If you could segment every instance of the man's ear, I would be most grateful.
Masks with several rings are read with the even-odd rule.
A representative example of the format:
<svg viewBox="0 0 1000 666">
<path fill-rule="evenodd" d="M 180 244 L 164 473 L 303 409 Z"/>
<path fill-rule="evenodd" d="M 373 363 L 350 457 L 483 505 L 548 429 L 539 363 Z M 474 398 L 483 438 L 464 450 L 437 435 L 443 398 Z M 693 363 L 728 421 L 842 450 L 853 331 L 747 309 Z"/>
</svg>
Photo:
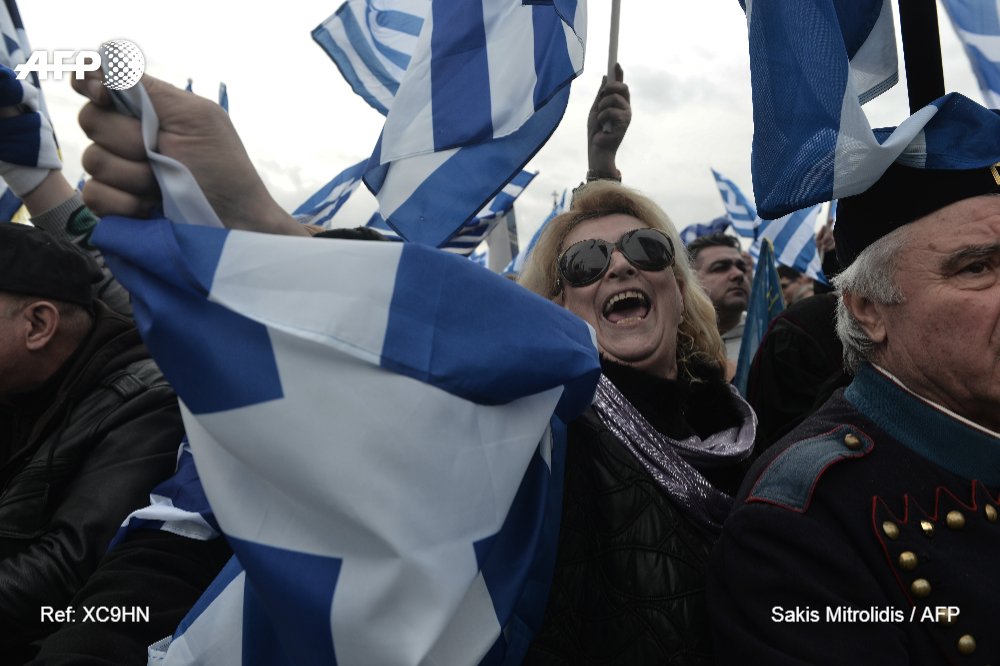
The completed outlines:
<svg viewBox="0 0 1000 666">
<path fill-rule="evenodd" d="M 887 337 L 883 306 L 869 299 L 850 292 L 844 292 L 842 296 L 846 307 L 858 322 L 869 338 L 876 344 L 881 344 L 885 342 Z"/>
<path fill-rule="evenodd" d="M 60 316 L 57 306 L 50 301 L 39 300 L 30 303 L 23 309 L 19 316 L 23 318 L 25 334 L 25 346 L 30 351 L 40 351 L 51 343 L 59 327 L 60 321 Z"/>
</svg>

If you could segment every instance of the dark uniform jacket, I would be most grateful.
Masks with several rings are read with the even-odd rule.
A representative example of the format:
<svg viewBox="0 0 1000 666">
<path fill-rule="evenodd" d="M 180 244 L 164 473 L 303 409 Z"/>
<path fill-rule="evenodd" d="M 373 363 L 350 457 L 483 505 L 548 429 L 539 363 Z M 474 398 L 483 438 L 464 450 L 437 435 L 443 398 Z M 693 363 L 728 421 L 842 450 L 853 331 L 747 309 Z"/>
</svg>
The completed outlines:
<svg viewBox="0 0 1000 666">
<path fill-rule="evenodd" d="M 0 564 L 0 651 L 6 663 L 18 663 L 28 643 L 58 628 L 56 621 L 42 619 L 41 606 L 64 609 L 97 565 L 122 521 L 132 511 L 147 504 L 150 489 L 173 472 L 177 448 L 184 433 L 175 395 L 147 353 L 132 322 L 98 303 L 94 327 L 77 352 L 44 387 L 0 406 Z"/>
<path fill-rule="evenodd" d="M 952 416 L 917 397 L 871 366 L 863 366 L 851 386 L 836 393 L 821 409 L 763 457 L 747 477 L 736 509 L 727 521 L 709 572 L 709 602 L 718 657 L 724 664 L 1000 664 L 1000 573 L 995 565 L 1000 548 L 997 495 L 1000 484 L 1000 437 Z"/>
</svg>

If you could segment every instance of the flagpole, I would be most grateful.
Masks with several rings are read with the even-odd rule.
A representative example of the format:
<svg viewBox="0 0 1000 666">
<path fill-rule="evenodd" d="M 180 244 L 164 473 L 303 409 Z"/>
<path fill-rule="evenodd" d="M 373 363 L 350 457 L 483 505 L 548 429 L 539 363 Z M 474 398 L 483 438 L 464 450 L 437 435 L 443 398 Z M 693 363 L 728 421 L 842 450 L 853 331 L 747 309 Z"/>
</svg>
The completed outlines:
<svg viewBox="0 0 1000 666">
<path fill-rule="evenodd" d="M 609 44 L 609 52 L 606 82 L 611 82 L 616 80 L 616 65 L 618 61 L 618 41 L 620 18 L 620 0 L 612 0 L 612 11 Z M 606 133 L 611 133 L 613 124 L 609 121 L 604 123 L 602 130 Z"/>
<path fill-rule="evenodd" d="M 612 0 L 612 9 L 610 33 L 607 78 L 609 82 L 616 80 L 616 72 L 615 67 L 618 61 L 618 43 L 620 16 L 620 0 Z"/>
<path fill-rule="evenodd" d="M 939 33 L 935 0 L 899 0 L 900 27 L 910 110 L 911 114 L 945 94 Z"/>
</svg>

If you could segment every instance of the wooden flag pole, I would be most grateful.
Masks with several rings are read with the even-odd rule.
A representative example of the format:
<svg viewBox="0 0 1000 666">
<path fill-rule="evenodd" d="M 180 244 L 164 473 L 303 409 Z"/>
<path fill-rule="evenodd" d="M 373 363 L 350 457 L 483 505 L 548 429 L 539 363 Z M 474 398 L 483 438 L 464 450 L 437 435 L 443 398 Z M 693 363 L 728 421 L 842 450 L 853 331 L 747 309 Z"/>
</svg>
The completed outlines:
<svg viewBox="0 0 1000 666">
<path fill-rule="evenodd" d="M 612 0 L 612 10 L 610 32 L 607 77 L 608 82 L 615 81 L 616 74 L 615 67 L 618 61 L 618 43 L 620 16 L 620 0 Z"/>
<path fill-rule="evenodd" d="M 900 27 L 910 110 L 911 114 L 945 94 L 940 41 L 935 0 L 899 0 Z"/>
</svg>

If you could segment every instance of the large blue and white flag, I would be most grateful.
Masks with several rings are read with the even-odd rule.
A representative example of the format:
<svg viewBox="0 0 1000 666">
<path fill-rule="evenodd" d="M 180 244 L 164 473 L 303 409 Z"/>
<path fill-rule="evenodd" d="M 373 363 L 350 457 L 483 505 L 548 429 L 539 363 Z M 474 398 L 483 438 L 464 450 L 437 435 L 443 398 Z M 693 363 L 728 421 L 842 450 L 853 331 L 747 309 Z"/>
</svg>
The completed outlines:
<svg viewBox="0 0 1000 666">
<path fill-rule="evenodd" d="M 360 184 L 367 160 L 362 161 L 347 168 L 322 187 L 294 210 L 292 214 L 304 223 L 326 227 L 330 227 L 336 214 Z"/>
<path fill-rule="evenodd" d="M 994 109 L 1000 107 L 1000 6 L 995 2 L 989 2 L 982 0 L 942 0 L 943 5 L 966 52 L 987 106 Z"/>
<path fill-rule="evenodd" d="M 726 215 L 735 230 L 740 236 L 753 239 L 756 235 L 759 219 L 755 208 L 734 182 L 712 168 L 712 173 L 726 209 Z"/>
<path fill-rule="evenodd" d="M 784 301 L 779 277 L 776 270 L 774 251 L 769 240 L 765 237 L 762 241 L 751 290 L 736 371 L 733 383 L 742 396 L 747 396 L 747 382 L 751 365 L 760 343 L 772 320 L 784 310 Z"/>
<path fill-rule="evenodd" d="M 566 202 L 567 190 L 564 189 L 560 199 L 553 202 L 553 208 L 532 236 L 526 247 L 517 254 L 506 268 L 502 272 L 503 275 L 510 275 L 519 276 L 530 256 L 537 242 L 546 226 L 552 219 L 566 210 Z"/>
<path fill-rule="evenodd" d="M 791 3 L 774 0 L 745 1 L 749 34 L 754 123 L 752 166 L 755 198 L 761 218 L 774 218 L 823 202 L 863 192 L 895 161 L 911 167 L 947 169 L 984 167 L 1000 161 L 1000 117 L 957 93 L 948 94 L 909 116 L 895 128 L 873 130 L 861 106 L 894 85 L 898 80 L 891 0 L 803 0 Z"/>
<path fill-rule="evenodd" d="M 433 0 L 411 59 L 396 94 L 364 179 L 378 200 L 382 216 L 404 239 L 441 247 L 517 174 L 549 137 L 562 118 L 568 99 L 570 82 L 582 70 L 585 35 L 585 0 L 552 0 L 523 5 L 521 0 L 486 0 L 468 3 Z"/>
<path fill-rule="evenodd" d="M 802 210 L 796 211 L 775 220 L 762 220 L 757 240 L 751 245 L 750 252 L 756 261 L 761 253 L 761 242 L 766 238 L 773 246 L 773 253 L 777 263 L 790 267 L 820 282 L 828 283 L 822 271 L 822 258 L 816 246 L 816 223 L 822 206 L 816 205 Z"/>
<path fill-rule="evenodd" d="M 518 663 L 544 611 L 554 558 L 560 511 L 565 424 L 589 405 L 600 369 L 592 331 L 573 314 L 462 258 L 417 244 L 284 237 L 151 220 L 141 222 L 108 216 L 93 236 L 115 274 L 132 295 L 137 323 L 152 354 L 180 397 L 185 424 L 207 499 L 236 556 L 168 641 L 158 646 L 168 664 L 321 664 Z"/>
<path fill-rule="evenodd" d="M 354 91 L 383 115 L 387 115 L 414 51 L 426 16 L 431 6 L 431 0 L 347 0 L 335 13 L 312 31 L 313 38 L 333 60 Z"/>
</svg>

